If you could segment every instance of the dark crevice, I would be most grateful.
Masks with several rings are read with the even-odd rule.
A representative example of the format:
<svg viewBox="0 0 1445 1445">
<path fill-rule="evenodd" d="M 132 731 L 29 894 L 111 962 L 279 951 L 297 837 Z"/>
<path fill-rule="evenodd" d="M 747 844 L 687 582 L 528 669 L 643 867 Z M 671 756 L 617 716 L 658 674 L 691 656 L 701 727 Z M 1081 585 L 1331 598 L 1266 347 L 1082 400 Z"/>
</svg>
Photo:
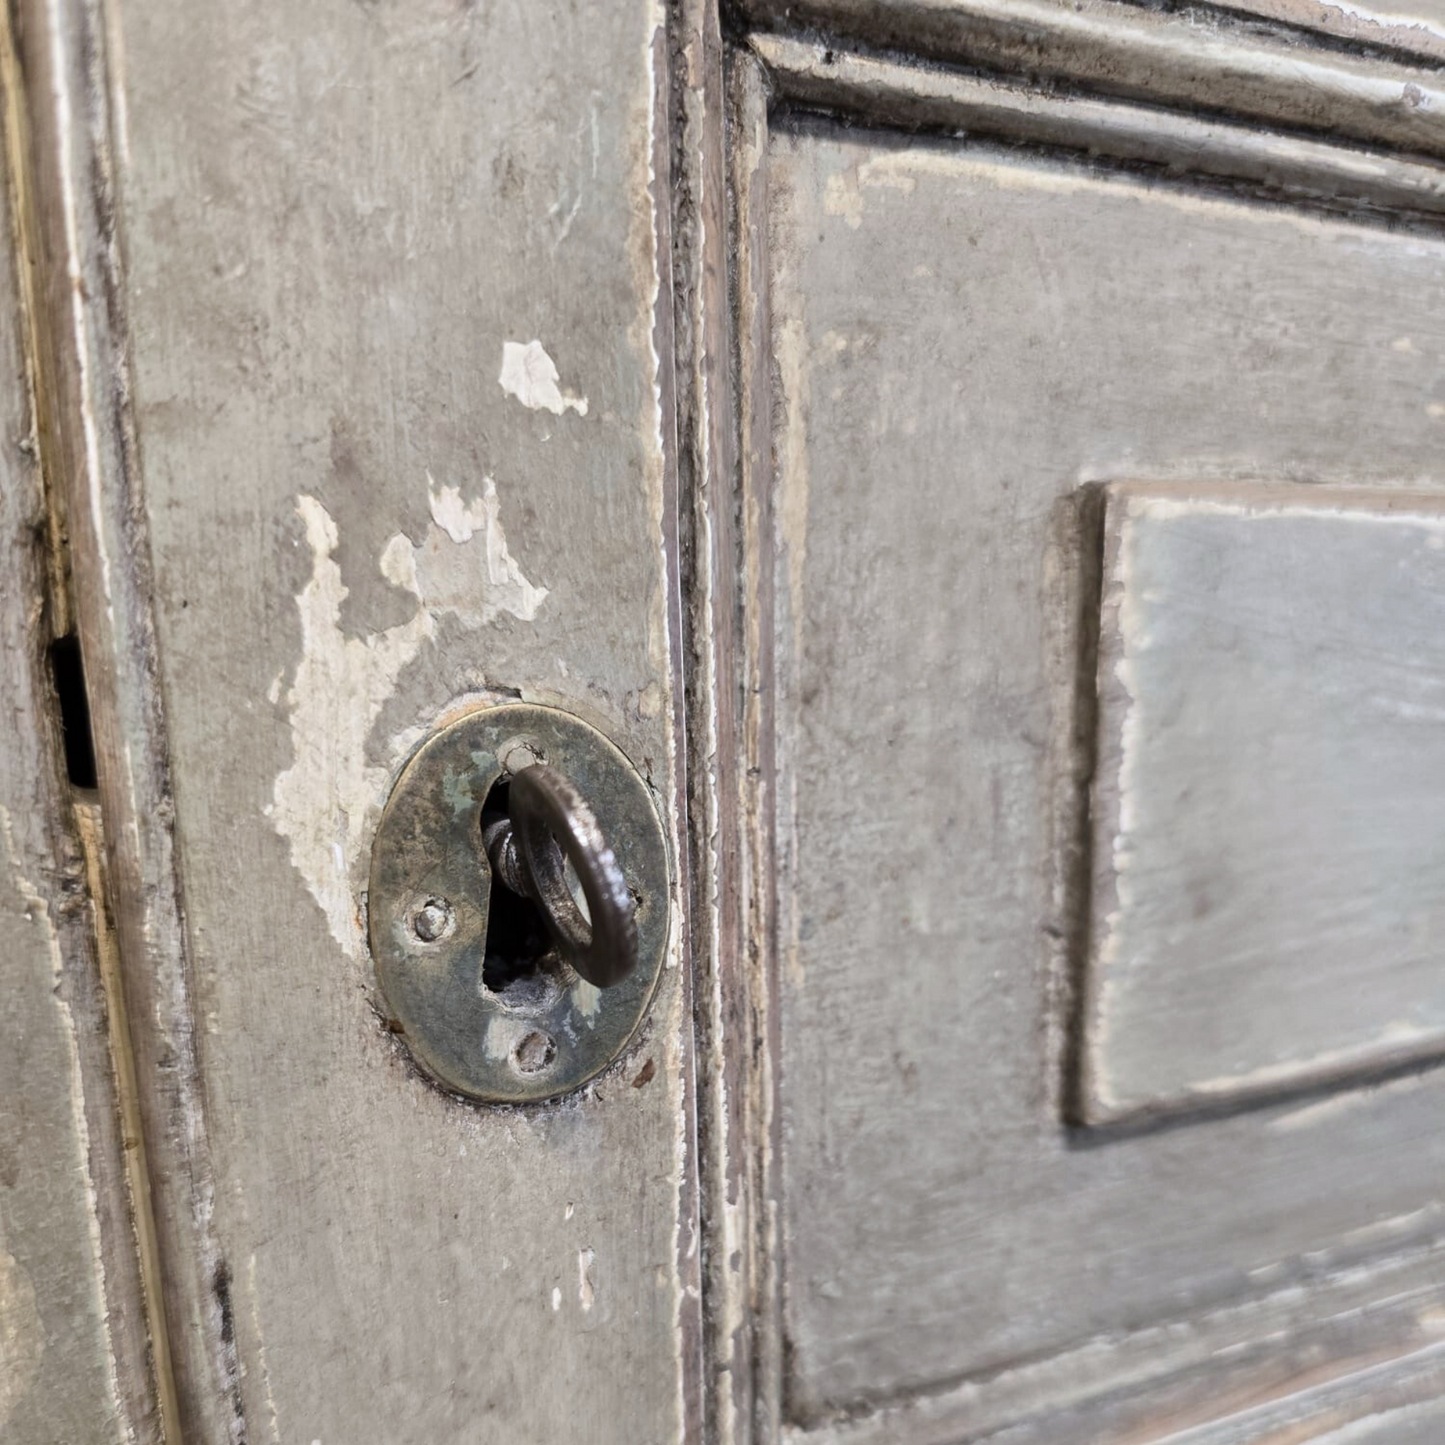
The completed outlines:
<svg viewBox="0 0 1445 1445">
<path fill-rule="evenodd" d="M 49 653 L 52 681 L 60 713 L 67 777 L 76 789 L 93 790 L 97 785 L 97 767 L 83 662 L 78 639 L 73 633 L 51 642 Z"/>
</svg>

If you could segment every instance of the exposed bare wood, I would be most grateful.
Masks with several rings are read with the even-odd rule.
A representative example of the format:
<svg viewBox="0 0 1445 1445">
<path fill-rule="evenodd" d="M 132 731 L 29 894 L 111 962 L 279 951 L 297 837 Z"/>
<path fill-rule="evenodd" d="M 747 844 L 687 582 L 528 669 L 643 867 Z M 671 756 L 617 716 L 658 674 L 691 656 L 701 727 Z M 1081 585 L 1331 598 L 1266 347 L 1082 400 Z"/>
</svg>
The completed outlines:
<svg viewBox="0 0 1445 1445">
<path fill-rule="evenodd" d="M 686 532 L 687 652 L 693 941 L 701 1112 L 699 1165 L 702 1182 L 704 1335 L 708 1370 L 704 1396 L 705 1438 L 713 1445 L 744 1445 L 753 1438 L 753 1283 L 757 1261 L 752 1235 L 747 1054 L 749 989 L 745 903 L 738 880 L 717 865 L 718 856 L 737 857 L 743 846 L 742 785 L 736 766 L 741 725 L 738 694 L 725 680 L 737 676 L 738 525 L 736 389 L 731 358 L 729 215 L 724 133 L 726 114 L 723 47 L 716 4 L 701 0 L 681 6 L 674 18 L 674 86 L 678 165 L 675 175 L 675 287 L 679 365 L 680 473 Z"/>
<path fill-rule="evenodd" d="M 776 594 L 772 540 L 777 523 L 773 499 L 773 440 L 767 226 L 769 195 L 767 82 L 762 67 L 750 56 L 734 56 L 728 72 L 731 188 L 732 293 L 737 359 L 741 563 L 735 612 L 740 629 L 741 691 L 735 719 L 743 750 L 733 763 L 736 782 L 729 795 L 744 825 L 738 855 L 732 861 L 746 938 L 737 955 L 742 966 L 730 987 L 746 1032 L 734 1028 L 729 1042 L 742 1099 L 745 1145 L 741 1158 L 750 1194 L 743 1208 L 748 1230 L 744 1252 L 748 1318 L 752 1333 L 751 1426 L 758 1440 L 775 1440 L 782 1424 L 785 1369 L 781 1282 L 774 1263 L 780 1247 L 779 1170 L 780 1115 L 777 1109 L 778 1005 L 777 921 L 781 905 L 772 785 L 776 773 L 773 651 L 763 643 L 772 629 Z"/>
<path fill-rule="evenodd" d="M 132 1022 L 149 1157 L 163 1186 L 153 1193 L 169 1339 L 184 1408 L 183 1430 L 212 1440 L 239 1439 L 238 1367 L 228 1323 L 227 1271 L 210 1230 L 212 1203 L 173 834 L 174 811 L 158 674 L 151 574 L 132 413 L 126 295 L 118 239 L 106 39 L 101 14 L 88 0 L 53 0 L 20 8 L 18 50 L 27 80 L 38 235 L 44 238 L 37 299 L 42 368 L 53 381 L 47 430 L 52 442 L 55 485 L 63 488 L 73 563 L 74 599 L 91 696 L 115 926 Z"/>
</svg>

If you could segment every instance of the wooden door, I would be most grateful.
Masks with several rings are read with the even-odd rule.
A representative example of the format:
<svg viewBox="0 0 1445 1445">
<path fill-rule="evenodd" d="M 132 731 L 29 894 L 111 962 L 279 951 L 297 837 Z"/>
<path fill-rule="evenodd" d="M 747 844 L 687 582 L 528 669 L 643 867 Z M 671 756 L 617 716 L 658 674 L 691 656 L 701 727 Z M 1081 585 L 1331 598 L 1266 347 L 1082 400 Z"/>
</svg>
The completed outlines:
<svg viewBox="0 0 1445 1445">
<path fill-rule="evenodd" d="M 143 1120 L 158 1254 L 148 1279 L 176 1405 L 112 1413 L 109 1429 L 13 1425 L 24 1445 L 106 1439 L 361 1444 L 529 1439 L 634 1442 L 695 1437 L 698 1256 L 682 790 L 671 300 L 668 288 L 667 44 L 661 5 L 20 5 L 7 76 L 12 165 L 24 189 L 41 453 L 93 705 L 111 895 Z M 647 780 L 672 855 L 671 946 L 644 1030 L 607 1074 L 552 1105 L 500 1109 L 463 1100 L 428 1081 L 394 1027 L 366 947 L 365 894 L 375 826 L 393 781 L 413 751 L 462 709 L 521 699 L 554 705 L 592 724 Z M 17 1421 L 46 1420 L 62 1356 L 31 1379 Z"/>
<path fill-rule="evenodd" d="M 12 1031 L 0 1169 L 0 1433 L 6 1440 L 428 1445 L 495 1440 L 1416 1445 L 1445 1427 L 1445 1255 L 1440 1246 L 1445 614 L 1444 14 L 1316 10 L 1281 0 L 1177 11 L 1106 0 L 829 0 L 509 7 L 434 0 L 188 9 L 169 0 L 27 0 L 7 11 L 1 59 L 11 247 L 0 270 L 5 670 L 15 722 L 0 751 Z M 645 1022 L 607 1069 L 551 1101 L 498 1107 L 438 1086 L 383 988 L 367 933 L 371 852 L 392 787 L 440 728 L 516 701 L 558 708 L 608 738 L 642 780 L 665 834 L 667 953 Z"/>
<path fill-rule="evenodd" d="M 1417 1442 L 1442 1431 L 1441 1256 L 1442 671 L 1445 372 L 1437 12 L 1403 28 L 1292 10 L 1309 34 L 1231 16 L 1108 4 L 753 2 L 724 54 L 726 185 L 701 229 L 728 281 L 734 365 L 702 370 L 738 426 L 705 436 L 713 674 L 710 895 L 719 901 L 707 1060 L 724 1075 L 705 1133 L 713 1327 L 716 1438 L 844 1442 Z"/>
</svg>

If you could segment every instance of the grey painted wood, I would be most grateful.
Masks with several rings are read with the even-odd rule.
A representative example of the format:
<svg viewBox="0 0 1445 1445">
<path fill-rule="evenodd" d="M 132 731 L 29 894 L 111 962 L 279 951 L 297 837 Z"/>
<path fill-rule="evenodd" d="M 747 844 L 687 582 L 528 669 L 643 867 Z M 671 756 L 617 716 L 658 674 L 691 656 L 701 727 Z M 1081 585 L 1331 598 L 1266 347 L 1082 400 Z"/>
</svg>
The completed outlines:
<svg viewBox="0 0 1445 1445">
<path fill-rule="evenodd" d="M 65 598 L 52 591 L 52 522 L 37 454 L 12 227 L 12 190 L 7 186 L 0 221 L 0 630 L 0 938 L 0 995 L 4 998 L 5 1032 L 0 1062 L 0 1439 L 22 1445 L 159 1441 L 159 1413 L 124 1159 L 126 1155 L 107 1035 L 107 1002 L 97 949 L 97 906 L 89 894 L 85 853 L 64 771 L 46 648 L 65 617 Z M 14 111 L 7 116 L 7 141 L 16 143 Z"/>
<path fill-rule="evenodd" d="M 1419 55 L 1435 63 L 1445 60 L 1445 6 L 1438 0 L 1388 0 L 1382 4 L 1337 4 L 1327 0 L 1217 0 L 1218 8 L 1235 12 L 1248 19 L 1256 18 L 1309 29 L 1347 43 Z"/>
<path fill-rule="evenodd" d="M 1219 16 L 1196 9 L 1184 12 L 1104 0 L 744 0 L 743 9 L 761 28 L 808 27 L 835 41 L 853 41 L 953 63 L 1052 79 L 1093 92 L 1149 101 L 1187 111 L 1233 114 L 1272 127 L 1298 129 L 1436 157 L 1445 156 L 1440 74 L 1432 63 L 1392 56 L 1351 54 L 1349 47 L 1313 46 L 1289 30 L 1272 33 L 1264 26 L 1221 24 Z"/>
<path fill-rule="evenodd" d="M 751 1070 L 767 1066 L 768 1051 L 738 1047 L 740 1014 L 764 1028 L 765 1001 L 754 991 L 739 997 L 754 940 L 743 916 L 767 880 L 766 860 L 752 845 L 756 809 L 753 789 L 734 767 L 745 737 L 755 732 L 756 707 L 742 719 L 731 705 L 743 648 L 736 633 L 733 589 L 741 521 L 734 508 L 741 400 L 748 424 L 765 435 L 767 416 L 754 416 L 730 362 L 731 267 L 760 268 L 766 257 L 745 220 L 754 135 L 733 131 L 727 146 L 724 128 L 755 113 L 761 77 L 750 56 L 725 53 L 717 8 L 707 0 L 689 0 L 674 13 L 673 44 L 685 61 L 673 71 L 679 166 L 674 178 L 674 288 L 677 325 L 680 500 L 682 508 L 689 743 L 692 908 L 699 1087 L 699 1167 L 704 1227 L 702 1437 L 710 1445 L 744 1445 L 753 1438 L 776 1439 L 776 1414 L 758 1417 L 758 1401 L 776 1403 L 777 1391 L 764 1385 L 780 1376 L 780 1340 L 761 1324 L 776 1320 L 776 1301 L 761 1244 L 768 1217 L 760 1172 L 767 1153 L 753 1146 L 771 1127 L 766 1090 L 756 1086 Z M 738 319 L 752 354 L 766 354 L 756 284 L 748 287 Z M 741 224 L 730 225 L 729 206 L 736 203 Z"/>
<path fill-rule="evenodd" d="M 1017 79 L 960 73 L 852 52 L 826 42 L 774 34 L 754 34 L 748 44 L 765 65 L 773 91 L 792 103 L 845 108 L 852 114 L 898 128 L 951 131 L 1080 150 L 1177 174 L 1183 167 L 1196 176 L 1243 182 L 1274 192 L 1287 190 L 1304 203 L 1357 212 L 1362 205 L 1438 215 L 1445 207 L 1445 166 L 1415 158 L 1264 131 L 1253 126 L 1056 90 L 1040 91 Z"/>
<path fill-rule="evenodd" d="M 1427 1325 L 1401 1354 L 1382 1361 L 1370 1353 L 1325 1359 L 1318 1343 L 1296 1332 L 1291 1346 L 1262 1371 L 1260 1359 L 1222 1345 L 1223 1333 L 1215 1334 L 1211 1353 L 1205 1343 L 1221 1321 L 1213 1317 L 1197 1320 L 1193 1334 L 1200 1350 L 1190 1365 L 1172 1378 L 1166 1399 L 1146 1385 L 1147 1374 L 1129 1375 L 1116 1390 L 1100 1393 L 1098 1371 L 1106 1363 L 1117 1381 L 1118 1359 L 1107 1359 L 1111 1341 L 1095 1341 L 1071 1357 L 1031 1362 L 998 1375 L 908 1397 L 874 1413 L 862 1411 L 806 1429 L 792 1428 L 785 1438 L 811 1445 L 877 1445 L 904 1440 L 913 1445 L 955 1445 L 961 1441 L 1003 1445 L 1060 1445 L 1081 1440 L 1156 1445 L 1309 1445 L 1367 1441 L 1372 1445 L 1412 1445 L 1440 1422 L 1445 1366 L 1438 1337 Z M 1161 1333 L 1147 1347 L 1156 1362 L 1169 1344 Z"/>
<path fill-rule="evenodd" d="M 458 706 L 516 695 L 571 708 L 615 738 L 653 783 L 681 869 L 678 636 L 662 7 L 500 11 L 451 6 L 257 5 L 210 10 L 128 0 L 102 15 L 85 3 L 27 7 L 26 60 L 36 111 L 57 428 L 74 523 L 78 607 L 93 675 L 105 807 L 155 1179 L 166 1295 L 186 1439 L 273 1441 L 667 1440 L 695 1434 L 698 1237 L 694 1210 L 684 895 L 675 896 L 676 944 L 650 1022 L 627 1058 L 578 1097 L 538 1109 L 489 1111 L 448 1097 L 421 1080 L 384 1020 L 362 937 L 367 849 L 391 777 L 430 724 Z"/>
<path fill-rule="evenodd" d="M 1098 740 L 1092 800 L 1092 936 L 1083 1007 L 1083 1112 L 1094 1121 L 1194 1102 L 1221 1103 L 1439 1056 L 1445 1040 L 1445 729 L 1445 500 L 1297 488 L 1194 487 L 1108 489 L 1098 665 Z"/>
<path fill-rule="evenodd" d="M 755 533 L 777 600 L 745 583 L 742 601 L 773 667 L 776 771 L 762 771 L 759 804 L 776 824 L 780 1217 L 775 1255 L 789 1348 L 785 1406 L 799 1428 L 857 1414 L 859 1438 L 909 1438 L 905 1402 L 919 1389 L 947 1403 L 954 1438 L 1127 1386 L 1137 1399 L 1194 1396 L 1201 1422 L 1220 1387 L 1219 1352 L 1240 1354 L 1244 1379 L 1302 1384 L 1305 1357 L 1340 1371 L 1416 1347 L 1445 1285 L 1437 1239 L 1441 1080 L 1433 1076 L 1082 1146 L 1064 1123 L 1089 718 L 1075 711 L 1090 592 L 1091 525 L 1079 489 L 1110 478 L 1331 483 L 1366 489 L 1439 489 L 1445 388 L 1445 312 L 1437 305 L 1440 241 L 967 145 L 852 135 L 809 119 L 771 129 L 766 170 L 771 392 L 777 429 L 751 463 L 752 498 L 767 495 L 773 520 Z M 1385 1307 L 1395 1269 L 1419 1291 L 1404 1315 Z"/>
</svg>

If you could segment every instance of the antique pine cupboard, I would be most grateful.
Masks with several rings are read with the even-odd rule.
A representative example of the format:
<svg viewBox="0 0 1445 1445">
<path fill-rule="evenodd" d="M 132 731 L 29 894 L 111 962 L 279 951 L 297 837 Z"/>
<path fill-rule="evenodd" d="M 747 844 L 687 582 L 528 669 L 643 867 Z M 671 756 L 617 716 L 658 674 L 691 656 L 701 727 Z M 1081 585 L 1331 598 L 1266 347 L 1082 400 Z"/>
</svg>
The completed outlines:
<svg viewBox="0 0 1445 1445">
<path fill-rule="evenodd" d="M 1445 382 L 1445 0 L 1149 0 L 533 0 L 12 0 L 0 21 L 4 194 L 0 377 L 0 1440 L 18 1445 L 663 1445 L 1090 1445 L 1432 1445 L 1445 1438 Z M 543 864 L 576 936 L 548 933 Z"/>
</svg>

